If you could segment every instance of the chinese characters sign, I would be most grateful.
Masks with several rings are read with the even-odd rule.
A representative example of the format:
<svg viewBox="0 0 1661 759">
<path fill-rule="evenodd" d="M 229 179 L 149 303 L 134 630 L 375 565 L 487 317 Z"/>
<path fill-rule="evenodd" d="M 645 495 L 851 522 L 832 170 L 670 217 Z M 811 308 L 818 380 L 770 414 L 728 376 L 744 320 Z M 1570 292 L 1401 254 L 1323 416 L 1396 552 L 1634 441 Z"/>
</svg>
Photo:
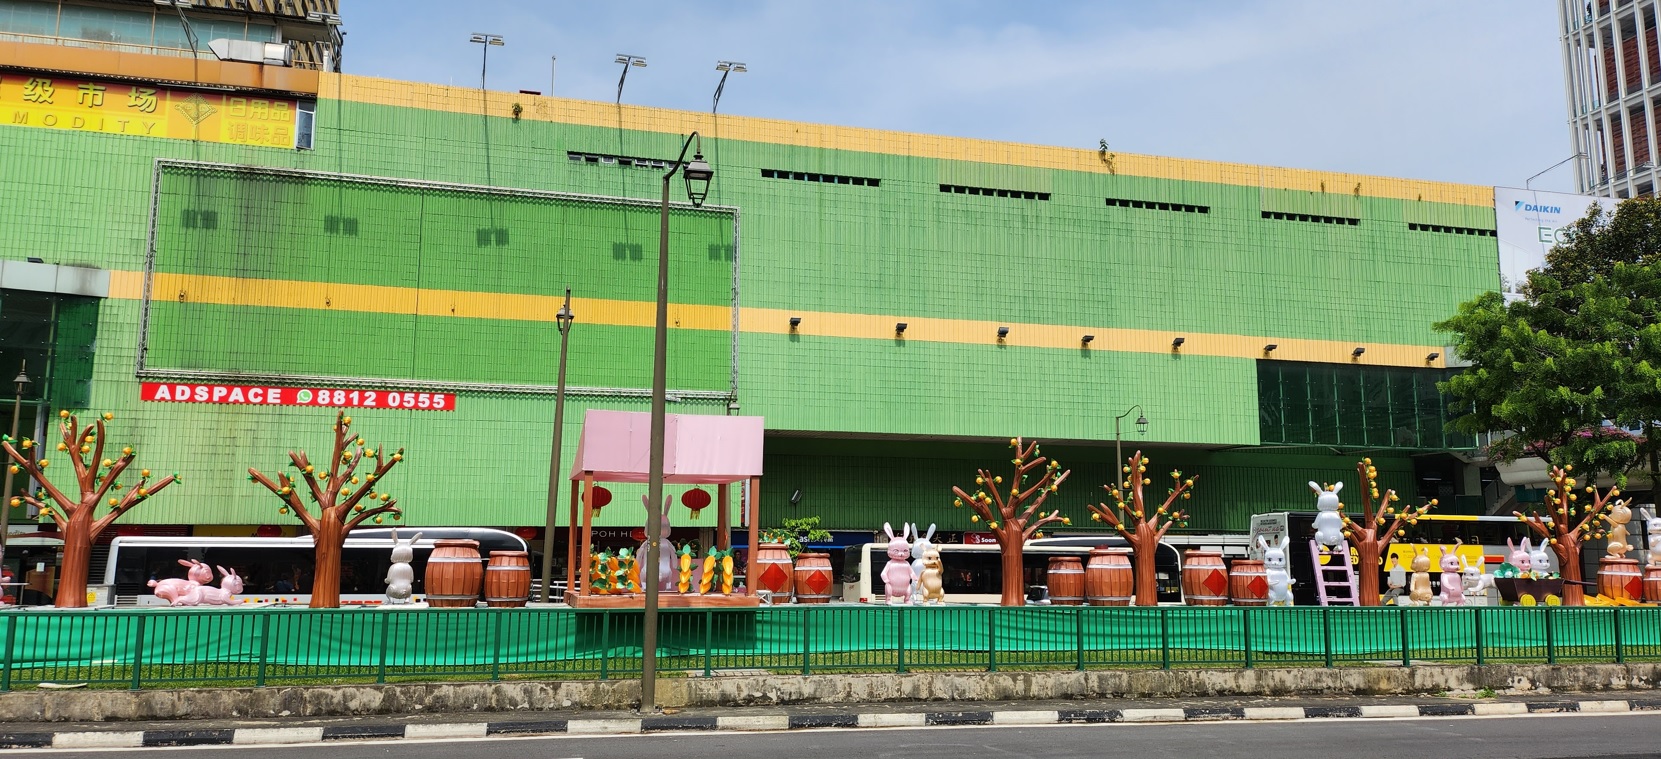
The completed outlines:
<svg viewBox="0 0 1661 759">
<path fill-rule="evenodd" d="M 297 101 L 226 93 L 199 92 L 124 82 L 104 82 L 55 76 L 0 72 L 0 124 L 165 138 L 188 139 L 279 148 L 294 148 Z"/>
<path fill-rule="evenodd" d="M 140 388 L 142 401 L 250 405 L 302 406 L 450 411 L 455 409 L 455 396 L 449 393 L 415 392 L 387 390 L 326 388 L 307 388 L 181 383 L 142 382 Z"/>
</svg>

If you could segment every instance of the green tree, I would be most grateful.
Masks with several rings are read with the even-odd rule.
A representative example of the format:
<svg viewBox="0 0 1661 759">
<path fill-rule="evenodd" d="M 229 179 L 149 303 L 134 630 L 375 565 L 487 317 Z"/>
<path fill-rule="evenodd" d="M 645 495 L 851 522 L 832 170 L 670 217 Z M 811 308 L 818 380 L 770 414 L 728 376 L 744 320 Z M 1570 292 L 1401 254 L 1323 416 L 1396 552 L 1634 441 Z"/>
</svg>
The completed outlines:
<svg viewBox="0 0 1661 759">
<path fill-rule="evenodd" d="M 1435 326 L 1453 335 L 1453 347 L 1471 367 L 1442 384 L 1442 389 L 1466 405 L 1465 412 L 1453 425 L 1464 432 L 1510 431 L 1517 434 L 1494 443 L 1490 454 L 1504 462 L 1533 455 L 1559 465 L 1576 464 L 1592 470 L 1620 475 L 1637 468 L 1656 469 L 1655 419 L 1661 418 L 1661 252 L 1661 201 L 1646 198 L 1625 201 L 1614 214 L 1596 208 L 1575 224 L 1566 241 L 1549 252 L 1546 267 L 1530 272 L 1520 300 L 1507 304 L 1499 293 L 1489 292 L 1461 305 L 1455 316 Z M 1647 434 L 1639 438 L 1605 426 L 1606 420 L 1626 428 L 1644 428 Z"/>
</svg>

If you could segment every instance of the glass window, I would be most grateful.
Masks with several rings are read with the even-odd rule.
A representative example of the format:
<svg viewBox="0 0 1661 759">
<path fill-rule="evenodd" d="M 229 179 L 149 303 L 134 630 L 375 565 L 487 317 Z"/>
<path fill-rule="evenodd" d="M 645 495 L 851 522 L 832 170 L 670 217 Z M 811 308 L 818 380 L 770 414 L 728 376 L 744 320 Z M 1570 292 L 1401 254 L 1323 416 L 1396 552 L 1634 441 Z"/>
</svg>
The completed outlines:
<svg viewBox="0 0 1661 759">
<path fill-rule="evenodd" d="M 1263 443 L 1336 445 L 1359 447 L 1440 449 L 1474 447 L 1474 437 L 1444 429 L 1452 414 L 1435 384 L 1450 374 L 1445 370 L 1276 361 L 1258 362 L 1260 435 Z"/>
<path fill-rule="evenodd" d="M 0 32 L 45 36 L 52 36 L 56 35 L 57 17 L 57 5 L 29 0 L 0 0 Z"/>
<path fill-rule="evenodd" d="M 311 150 L 314 146 L 315 114 L 316 101 L 302 101 L 298 104 L 296 116 L 295 149 Z"/>
</svg>

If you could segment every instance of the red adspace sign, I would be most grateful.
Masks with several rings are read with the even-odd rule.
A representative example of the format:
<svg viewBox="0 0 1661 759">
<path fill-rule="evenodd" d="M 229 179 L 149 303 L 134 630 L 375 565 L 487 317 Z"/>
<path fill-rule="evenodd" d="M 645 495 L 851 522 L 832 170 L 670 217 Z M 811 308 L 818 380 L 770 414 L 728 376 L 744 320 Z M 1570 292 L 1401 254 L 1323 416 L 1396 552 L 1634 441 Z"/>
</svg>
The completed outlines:
<svg viewBox="0 0 1661 759">
<path fill-rule="evenodd" d="M 328 388 L 302 388 L 255 385 L 221 385 L 217 384 L 144 382 L 140 385 L 142 401 L 247 405 L 304 406 L 449 411 L 455 410 L 454 394 L 387 390 Z"/>
</svg>

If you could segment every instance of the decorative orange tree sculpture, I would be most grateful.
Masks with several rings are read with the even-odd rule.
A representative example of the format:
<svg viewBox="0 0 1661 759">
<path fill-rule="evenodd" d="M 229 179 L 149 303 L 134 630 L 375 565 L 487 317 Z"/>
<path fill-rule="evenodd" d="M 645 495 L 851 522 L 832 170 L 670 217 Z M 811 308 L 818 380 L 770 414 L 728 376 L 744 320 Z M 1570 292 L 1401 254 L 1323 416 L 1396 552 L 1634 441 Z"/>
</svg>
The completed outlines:
<svg viewBox="0 0 1661 759">
<path fill-rule="evenodd" d="M 341 553 L 346 535 L 368 519 L 380 524 L 385 514 L 399 520 L 401 512 L 390 495 L 378 489 L 382 479 L 403 457 L 402 447 L 387 458 L 383 449 L 367 449 L 361 436 L 350 433 L 351 418 L 340 412 L 333 427 L 335 438 L 328 470 L 320 473 L 304 452 L 289 452 L 292 466 L 298 471 L 298 480 L 286 472 L 278 472 L 276 481 L 254 468 L 248 470 L 250 479 L 266 487 L 281 500 L 280 514 L 295 513 L 313 534 L 315 549 L 315 567 L 310 607 L 315 608 L 339 608 Z M 355 472 L 360 463 L 371 456 L 375 463 L 374 472 L 360 477 Z M 315 504 L 315 515 L 307 508 L 296 486 L 303 480 L 309 500 Z"/>
<path fill-rule="evenodd" d="M 1377 470 L 1368 457 L 1357 463 L 1358 476 L 1365 486 L 1362 490 L 1362 513 L 1359 521 L 1344 517 L 1344 534 L 1356 551 L 1359 571 L 1358 580 L 1359 601 L 1362 606 L 1381 606 L 1379 580 L 1383 553 L 1396 537 L 1405 536 L 1404 525 L 1416 524 L 1418 519 L 1439 503 L 1435 498 L 1423 505 L 1398 509 L 1394 506 L 1400 499 L 1393 489 L 1380 490 L 1377 480 Z"/>
<path fill-rule="evenodd" d="M 175 473 L 150 484 L 150 470 L 141 470 L 139 482 L 130 488 L 121 484 L 118 479 L 137 455 L 132 447 L 124 447 L 118 459 L 105 458 L 106 434 L 104 422 L 113 419 L 113 415 L 106 413 L 92 425 L 80 429 L 77 418 L 66 410 L 59 413 L 63 441 L 57 445 L 57 450 L 68 454 L 80 491 L 79 498 L 71 498 L 42 475 L 50 463 L 31 439 L 14 440 L 9 436 L 0 436 L 0 445 L 10 460 L 12 473 L 24 472 L 41 486 L 35 494 L 12 499 L 11 506 L 27 503 L 53 519 L 63 537 L 63 555 L 54 605 L 61 608 L 83 608 L 87 606 L 87 583 L 92 544 L 105 528 L 142 502 L 181 478 Z M 101 518 L 95 515 L 101 506 L 109 509 Z"/>
<path fill-rule="evenodd" d="M 1135 580 L 1135 604 L 1141 606 L 1157 606 L 1157 592 L 1155 556 L 1159 542 L 1172 524 L 1181 525 L 1186 523 L 1186 513 L 1172 508 L 1177 499 L 1190 499 L 1195 477 L 1185 478 L 1180 470 L 1170 472 L 1173 482 L 1164 502 L 1150 513 L 1144 501 L 1143 487 L 1152 483 L 1146 476 L 1147 461 L 1138 450 L 1122 468 L 1123 478 L 1116 487 L 1103 485 L 1115 501 L 1115 506 L 1110 507 L 1105 504 L 1091 504 L 1092 520 L 1105 522 L 1114 528 L 1125 538 L 1132 548 Z M 1131 499 L 1127 503 L 1125 496 L 1127 491 Z"/>
<path fill-rule="evenodd" d="M 1047 524 L 1055 522 L 1069 525 L 1071 520 L 1054 511 L 1044 515 L 1039 509 L 1050 494 L 1054 493 L 1071 471 L 1058 472 L 1061 465 L 1042 456 L 1037 443 L 1026 444 L 1018 437 L 1010 439 L 1010 447 L 1016 451 L 1012 462 L 1015 468 L 1007 491 L 1001 488 L 1005 479 L 984 469 L 977 470 L 975 494 L 971 495 L 954 485 L 954 505 L 961 508 L 966 502 L 974 512 L 970 520 L 979 523 L 984 520 L 999 545 L 1002 563 L 1002 583 L 1001 606 L 1023 606 L 1025 601 L 1022 556 L 1025 542 Z"/>
<path fill-rule="evenodd" d="M 1570 474 L 1574 468 L 1570 466 L 1552 468 L 1552 477 L 1555 487 L 1547 492 L 1546 517 L 1532 511 L 1526 516 L 1520 512 L 1513 512 L 1515 516 L 1548 542 L 1558 559 L 1559 572 L 1564 582 L 1563 603 L 1570 606 L 1584 605 L 1580 554 L 1583 539 L 1602 536 L 1599 524 L 1611 500 L 1620 494 L 1619 488 L 1613 487 L 1600 496 L 1593 485 L 1586 486 L 1584 492 L 1591 496 L 1589 504 L 1580 504 L 1574 489 L 1578 483 Z M 1571 528 L 1570 523 L 1579 515 L 1580 521 Z"/>
</svg>

